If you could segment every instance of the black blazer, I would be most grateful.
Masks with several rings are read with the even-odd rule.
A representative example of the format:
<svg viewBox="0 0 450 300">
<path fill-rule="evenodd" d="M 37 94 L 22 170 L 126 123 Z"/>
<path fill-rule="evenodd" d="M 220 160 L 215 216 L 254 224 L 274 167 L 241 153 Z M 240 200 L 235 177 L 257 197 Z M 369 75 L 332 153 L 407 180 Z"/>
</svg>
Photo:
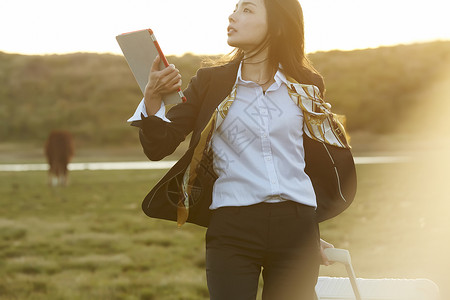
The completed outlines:
<svg viewBox="0 0 450 300">
<path fill-rule="evenodd" d="M 132 122 L 132 125 L 139 127 L 140 142 L 147 157 L 151 160 L 159 160 L 172 153 L 192 130 L 192 135 L 188 150 L 181 158 L 152 189 L 145 198 L 141 206 L 146 216 L 177 221 L 177 203 L 182 195 L 180 185 L 185 171 L 191 161 L 195 147 L 198 143 L 202 132 L 218 105 L 229 95 L 236 79 L 239 62 L 233 62 L 222 66 L 199 69 L 196 75 L 192 79 L 184 93 L 188 100 L 173 107 L 166 114 L 171 123 L 166 122 L 155 116 L 143 117 L 141 121 Z M 319 142 L 308 137 L 304 134 L 304 144 L 306 165 L 305 170 L 312 182 L 316 195 L 318 206 L 316 211 L 318 222 L 334 217 L 348 207 L 353 200 L 356 192 L 356 174 L 352 155 L 349 149 L 341 148 Z M 212 198 L 212 187 L 217 177 L 212 169 L 211 156 L 205 155 L 197 170 L 197 178 L 195 184 L 195 200 L 190 204 L 188 222 L 207 227 L 209 222 L 211 212 L 209 208 Z M 323 88 L 321 79 L 316 85 Z"/>
</svg>

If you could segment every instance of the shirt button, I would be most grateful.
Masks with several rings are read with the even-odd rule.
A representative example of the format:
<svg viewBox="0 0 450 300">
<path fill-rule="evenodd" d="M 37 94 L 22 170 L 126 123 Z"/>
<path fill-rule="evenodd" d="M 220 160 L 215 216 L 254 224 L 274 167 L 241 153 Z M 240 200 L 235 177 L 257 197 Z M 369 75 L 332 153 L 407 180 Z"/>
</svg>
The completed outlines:
<svg viewBox="0 0 450 300">
<path fill-rule="evenodd" d="M 269 161 L 271 160 L 271 157 L 266 157 L 266 160 Z"/>
</svg>

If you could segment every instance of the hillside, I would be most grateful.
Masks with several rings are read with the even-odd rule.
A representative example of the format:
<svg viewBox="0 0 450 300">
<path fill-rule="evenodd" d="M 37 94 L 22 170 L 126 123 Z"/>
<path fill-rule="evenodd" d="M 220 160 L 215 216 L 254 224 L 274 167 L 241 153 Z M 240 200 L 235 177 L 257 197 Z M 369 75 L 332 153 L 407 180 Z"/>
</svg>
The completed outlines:
<svg viewBox="0 0 450 300">
<path fill-rule="evenodd" d="M 410 119 L 412 113 L 416 113 L 417 109 L 429 109 L 436 99 L 422 99 L 423 95 L 428 93 L 428 89 L 438 81 L 450 74 L 450 42 L 447 41 L 379 48 L 344 52 L 338 51 L 315 53 L 310 57 L 325 79 L 327 90 L 326 96 L 333 105 L 336 112 L 346 114 L 350 131 L 360 130 L 375 133 L 392 133 L 399 129 L 406 130 L 402 123 Z"/>
<path fill-rule="evenodd" d="M 109 54 L 78 53 L 63 55 L 29 56 L 0 52 L 0 132 L 0 142 L 29 142 L 41 144 L 51 129 L 61 128 L 72 130 L 79 145 L 123 145 L 137 142 L 137 133 L 125 121 L 131 115 L 142 96 L 140 91 L 123 57 Z M 327 89 L 326 98 L 333 106 L 335 112 L 345 114 L 350 132 L 360 131 L 372 133 L 384 133 L 400 130 L 396 124 L 409 117 L 422 101 L 418 95 L 450 68 L 450 42 L 433 42 L 427 43 L 351 51 L 335 51 L 312 53 L 309 57 L 318 71 L 324 76 Z M 200 66 L 203 58 L 189 54 L 179 57 L 168 57 L 169 61 L 175 64 L 182 74 L 184 88 Z"/>
</svg>

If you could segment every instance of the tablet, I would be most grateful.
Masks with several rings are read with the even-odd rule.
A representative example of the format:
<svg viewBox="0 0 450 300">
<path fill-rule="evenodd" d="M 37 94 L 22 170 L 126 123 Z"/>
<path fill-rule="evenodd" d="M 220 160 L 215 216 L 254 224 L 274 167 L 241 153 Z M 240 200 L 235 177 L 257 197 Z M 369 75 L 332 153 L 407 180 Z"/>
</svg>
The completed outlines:
<svg viewBox="0 0 450 300">
<path fill-rule="evenodd" d="M 170 65 L 169 64 L 162 51 L 158 43 L 152 30 L 150 29 L 145 29 L 143 30 L 135 31 L 118 35 L 116 39 L 133 74 L 143 94 L 144 94 L 150 71 L 152 64 L 156 56 L 159 55 L 161 59 L 159 69 L 161 70 Z M 163 96 L 163 101 L 165 105 L 178 103 L 187 101 L 180 88 L 178 91 Z"/>
</svg>

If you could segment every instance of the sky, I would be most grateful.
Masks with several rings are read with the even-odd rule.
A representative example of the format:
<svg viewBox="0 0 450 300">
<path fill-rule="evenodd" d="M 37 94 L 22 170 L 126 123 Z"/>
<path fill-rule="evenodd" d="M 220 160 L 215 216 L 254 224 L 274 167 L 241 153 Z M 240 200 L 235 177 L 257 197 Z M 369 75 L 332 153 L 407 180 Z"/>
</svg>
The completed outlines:
<svg viewBox="0 0 450 300">
<path fill-rule="evenodd" d="M 116 34 L 147 28 L 153 29 L 163 51 L 167 55 L 181 55 L 187 52 L 198 54 L 224 54 L 233 50 L 226 44 L 227 34 L 228 18 L 238 0 L 119 0 L 0 0 L 0 51 L 11 53 L 34 54 L 58 54 L 74 52 L 95 52 L 121 54 L 120 49 L 115 39 Z M 306 52 L 325 51 L 336 49 L 347 50 L 438 40 L 450 40 L 450 0 L 376 0 L 300 0 L 304 11 Z"/>
</svg>

